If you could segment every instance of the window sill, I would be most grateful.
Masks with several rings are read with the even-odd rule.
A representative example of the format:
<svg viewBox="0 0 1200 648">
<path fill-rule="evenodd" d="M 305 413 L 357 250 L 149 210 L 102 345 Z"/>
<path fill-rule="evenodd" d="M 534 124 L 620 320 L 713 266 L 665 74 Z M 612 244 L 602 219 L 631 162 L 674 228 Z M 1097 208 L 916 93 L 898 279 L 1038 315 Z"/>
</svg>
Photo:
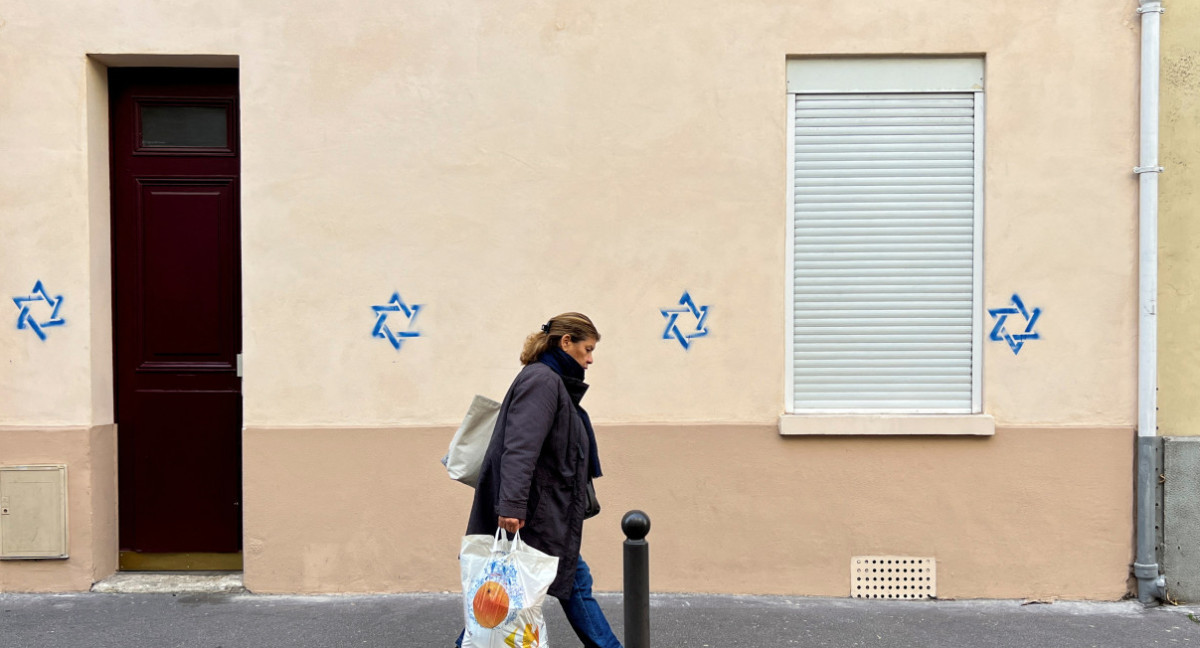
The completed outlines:
<svg viewBox="0 0 1200 648">
<path fill-rule="evenodd" d="M 784 436 L 914 436 L 923 435 L 946 436 L 993 436 L 995 432 L 995 419 L 987 414 L 961 415 L 914 415 L 858 414 L 833 415 L 819 414 L 784 414 L 779 421 L 779 433 Z"/>
</svg>

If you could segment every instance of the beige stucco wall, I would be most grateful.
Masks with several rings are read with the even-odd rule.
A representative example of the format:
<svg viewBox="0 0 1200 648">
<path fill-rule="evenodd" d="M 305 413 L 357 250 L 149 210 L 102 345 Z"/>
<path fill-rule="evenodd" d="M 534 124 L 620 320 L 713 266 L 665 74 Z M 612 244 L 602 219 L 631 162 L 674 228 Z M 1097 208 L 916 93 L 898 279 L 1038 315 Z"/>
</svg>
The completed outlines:
<svg viewBox="0 0 1200 648">
<path fill-rule="evenodd" d="M 1126 476 L 1133 459 L 1132 429 L 1005 428 L 988 438 L 781 438 L 770 425 L 702 426 L 602 426 L 598 432 L 607 474 L 596 483 L 604 511 L 585 525 L 584 553 L 602 590 L 621 589 L 621 514 L 636 507 L 651 515 L 651 586 L 653 590 L 848 596 L 851 557 L 857 555 L 935 556 L 939 597 L 1060 597 L 1114 600 L 1124 595 L 1132 549 L 1132 493 Z M 345 592 L 452 591 L 459 588 L 456 557 L 473 491 L 447 478 L 438 461 L 451 430 L 443 428 L 295 429 L 254 428 L 246 430 L 246 586 L 254 592 Z"/>
<path fill-rule="evenodd" d="M 1200 435 L 1200 403 L 1195 395 L 1200 388 L 1200 277 L 1200 255 L 1195 242 L 1200 240 L 1200 211 L 1197 207 L 1197 196 L 1200 191 L 1200 49 L 1194 36 L 1200 32 L 1200 5 L 1172 2 L 1162 21 L 1160 145 L 1160 160 L 1166 171 L 1160 178 L 1159 247 L 1160 251 L 1159 300 L 1159 430 L 1164 436 Z"/>
<path fill-rule="evenodd" d="M 1015 292 L 1044 310 L 1041 341 L 1016 358 L 1002 345 L 989 346 L 985 360 L 986 410 L 1011 423 L 1123 424 L 1133 419 L 1134 180 L 1127 171 L 1135 155 L 1136 34 L 1128 11 L 1111 3 L 1084 3 L 1064 23 L 1062 11 L 1044 3 L 927 2 L 853 3 L 831 13 L 823 3 L 687 5 L 612 6 L 566 3 L 457 7 L 453 14 L 410 6 L 394 24 L 377 15 L 371 27 L 332 32 L 323 45 L 306 46 L 331 27 L 296 10 L 276 19 L 266 44 L 291 56 L 266 62 L 243 50 L 246 238 L 247 323 L 259 323 L 247 338 L 246 421 L 253 425 L 449 423 L 461 416 L 467 392 L 502 393 L 512 375 L 517 344 L 545 315 L 574 307 L 595 315 L 605 337 L 591 379 L 606 386 L 588 397 L 598 420 L 766 422 L 782 411 L 785 174 L 784 63 L 787 54 L 984 52 L 988 57 L 986 303 L 998 308 Z M 427 304 L 420 326 L 428 336 L 395 353 L 366 333 L 370 304 L 381 303 L 397 288 L 408 301 Z M 711 335 L 688 354 L 661 339 L 662 309 L 686 289 L 712 308 Z M 1079 224 L 1099 216 L 1106 225 L 1079 236 Z M 279 291 L 302 276 L 304 291 Z M 339 344 L 313 344 L 338 331 Z M 287 144 L 256 148 L 256 140 Z"/>
<path fill-rule="evenodd" d="M 1037 0 L 864 0 L 835 7 L 816 0 L 742 3 L 526 1 L 484 2 L 208 2 L 20 0 L 0 7 L 0 301 L 27 294 L 37 279 L 63 298 L 65 323 L 43 341 L 15 327 L 15 307 L 0 328 L 0 425 L 91 427 L 112 424 L 105 64 L 167 64 L 166 55 L 235 55 L 242 74 L 242 201 L 247 583 L 266 591 L 368 591 L 450 588 L 466 490 L 443 480 L 435 462 L 473 393 L 501 396 L 514 373 L 519 342 L 549 314 L 578 308 L 594 316 L 603 334 L 586 403 L 605 434 L 607 525 L 589 539 L 603 587 L 616 587 L 618 511 L 643 506 L 655 516 L 655 549 L 679 562 L 656 562 L 655 588 L 838 594 L 846 548 L 938 555 L 945 595 L 1118 597 L 1129 558 L 1129 430 L 1135 418 L 1135 263 L 1137 28 L 1132 3 L 1080 0 L 1070 10 Z M 946 54 L 986 57 L 984 308 L 1004 307 L 1014 292 L 1043 312 L 1036 339 L 1015 356 L 1001 341 L 983 345 L 984 409 L 1001 429 L 994 439 L 779 439 L 773 430 L 784 407 L 786 141 L 784 69 L 789 55 Z M 662 338 L 661 315 L 686 290 L 711 309 L 710 334 L 688 351 Z M 395 290 L 421 310 L 418 337 L 398 351 L 371 335 L 373 313 Z M 735 517 L 766 559 L 754 563 L 729 540 L 699 541 L 714 510 Z M 49 462 L 103 450 L 101 441 L 33 441 Z M 88 568 L 61 567 L 48 587 L 71 589 L 109 566 L 99 554 Z M 928 448 L 925 482 L 886 464 Z M 295 491 L 342 509 L 316 518 Z M 889 489 L 887 477 L 912 485 L 940 505 Z M 1024 536 L 1017 520 L 1044 521 L 1050 535 Z M 101 496 L 92 509 L 116 527 L 111 504 Z M 370 574 L 358 554 L 377 558 L 389 571 Z M 902 532 L 892 543 L 872 515 Z M 1058 461 L 1082 452 L 1095 462 Z M 797 515 L 775 527 L 779 510 Z"/>
<path fill-rule="evenodd" d="M 0 328 L 0 423 L 89 423 L 109 369 L 88 324 L 104 315 L 103 249 L 102 139 L 90 134 L 103 103 L 89 99 L 87 53 L 239 55 L 243 78 L 243 229 L 247 424 L 255 425 L 373 425 L 451 423 L 472 392 L 500 393 L 511 377 L 516 345 L 545 315 L 573 307 L 593 314 L 604 332 L 591 404 L 601 422 L 769 422 L 782 411 L 785 165 L 783 66 L 788 55 L 873 53 L 980 54 L 987 56 L 985 307 L 1002 307 L 1013 292 L 1044 311 L 1039 340 L 1016 357 L 1000 343 L 989 343 L 984 357 L 985 409 L 1003 423 L 1127 424 L 1134 414 L 1134 181 L 1126 170 L 1135 158 L 1137 30 L 1129 6 L 1095 0 L 1078 3 L 1069 14 L 1035 0 L 1002 3 L 933 0 L 852 3 L 833 11 L 817 0 L 716 5 L 554 2 L 459 3 L 230 3 L 195 5 L 141 1 L 69 3 L 54 0 L 6 4 L 1 52 L 0 195 L 4 196 L 0 274 L 5 296 L 26 294 L 38 278 L 64 298 L 66 323 L 45 343 L 11 325 Z M 687 353 L 662 338 L 662 309 L 686 289 L 711 308 L 711 335 Z M 417 323 L 424 336 L 397 352 L 371 335 L 372 311 L 395 291 L 425 307 Z"/>
<path fill-rule="evenodd" d="M 64 560 L 26 560 L 0 561 L 0 592 L 51 591 L 86 591 L 95 582 L 115 572 L 117 567 L 117 494 L 116 431 L 114 425 L 87 427 L 30 428 L 0 427 L 0 466 L 43 464 L 65 464 L 67 468 L 68 558 Z"/>
</svg>

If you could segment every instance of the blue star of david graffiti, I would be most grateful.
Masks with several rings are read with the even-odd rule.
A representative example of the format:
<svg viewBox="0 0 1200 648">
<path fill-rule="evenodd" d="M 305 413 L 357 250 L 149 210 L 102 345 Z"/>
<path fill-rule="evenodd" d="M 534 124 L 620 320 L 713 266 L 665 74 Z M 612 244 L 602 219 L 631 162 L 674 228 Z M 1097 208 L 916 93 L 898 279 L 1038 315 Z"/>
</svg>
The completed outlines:
<svg viewBox="0 0 1200 648">
<path fill-rule="evenodd" d="M 690 294 L 686 290 L 678 302 L 679 306 L 674 308 L 659 309 L 668 322 L 661 339 L 667 340 L 674 339 L 678 341 L 685 350 L 689 350 L 693 339 L 707 336 L 709 332 L 705 325 L 710 306 L 697 306 Z M 689 315 L 695 319 L 695 324 L 693 329 L 686 334 L 679 326 L 679 317 Z"/>
<path fill-rule="evenodd" d="M 423 305 L 408 305 L 403 301 L 398 292 L 394 292 L 387 304 L 371 306 L 377 315 L 377 320 L 371 336 L 388 340 L 396 350 L 400 350 L 404 339 L 420 337 L 420 332 L 413 329 L 417 316 Z M 407 320 L 406 330 L 400 331 L 394 331 L 386 325 L 389 313 L 402 313 Z"/>
<path fill-rule="evenodd" d="M 47 339 L 45 328 L 64 325 L 66 320 L 59 316 L 59 311 L 63 302 L 63 295 L 52 298 L 45 289 L 42 282 L 38 280 L 35 284 L 31 295 L 26 297 L 16 297 L 12 299 L 20 311 L 17 321 L 17 330 L 31 329 L 43 342 Z M 45 303 L 51 311 L 49 318 L 41 321 L 35 318 L 31 310 L 39 302 Z M 46 308 L 40 308 L 43 312 Z"/>
<path fill-rule="evenodd" d="M 1041 308 L 1035 308 L 1030 312 L 1018 295 L 1014 294 L 1012 298 L 1013 307 L 993 309 L 988 310 L 989 314 L 997 320 L 995 325 L 988 338 L 994 341 L 1006 341 L 1015 355 L 1019 353 L 1025 341 L 1039 339 L 1039 334 L 1033 331 L 1035 325 L 1041 313 Z M 1010 333 L 1006 327 L 1007 317 L 1019 315 L 1025 319 L 1024 332 Z"/>
</svg>

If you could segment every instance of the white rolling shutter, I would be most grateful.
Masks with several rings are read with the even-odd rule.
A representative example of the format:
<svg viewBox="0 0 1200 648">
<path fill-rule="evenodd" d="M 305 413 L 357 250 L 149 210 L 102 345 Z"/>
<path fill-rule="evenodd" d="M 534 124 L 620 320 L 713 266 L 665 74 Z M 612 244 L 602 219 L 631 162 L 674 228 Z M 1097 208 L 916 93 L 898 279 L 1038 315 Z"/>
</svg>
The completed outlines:
<svg viewBox="0 0 1200 648">
<path fill-rule="evenodd" d="M 794 94 L 793 167 L 793 411 L 873 411 L 970 412 L 974 409 L 973 352 L 975 333 L 977 175 L 976 154 L 976 92 L 926 92 L 910 94 Z"/>
</svg>

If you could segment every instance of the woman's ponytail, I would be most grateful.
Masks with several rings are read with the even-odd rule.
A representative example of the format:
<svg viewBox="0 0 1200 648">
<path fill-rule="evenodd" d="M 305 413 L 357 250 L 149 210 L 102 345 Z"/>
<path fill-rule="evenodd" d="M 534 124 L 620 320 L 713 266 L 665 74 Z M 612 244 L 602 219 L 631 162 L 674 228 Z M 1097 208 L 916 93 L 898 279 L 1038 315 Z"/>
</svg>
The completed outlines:
<svg viewBox="0 0 1200 648">
<path fill-rule="evenodd" d="M 550 346 L 550 337 L 546 332 L 538 331 L 527 336 L 520 356 L 520 360 L 523 365 L 527 365 L 537 360 Z"/>
</svg>

